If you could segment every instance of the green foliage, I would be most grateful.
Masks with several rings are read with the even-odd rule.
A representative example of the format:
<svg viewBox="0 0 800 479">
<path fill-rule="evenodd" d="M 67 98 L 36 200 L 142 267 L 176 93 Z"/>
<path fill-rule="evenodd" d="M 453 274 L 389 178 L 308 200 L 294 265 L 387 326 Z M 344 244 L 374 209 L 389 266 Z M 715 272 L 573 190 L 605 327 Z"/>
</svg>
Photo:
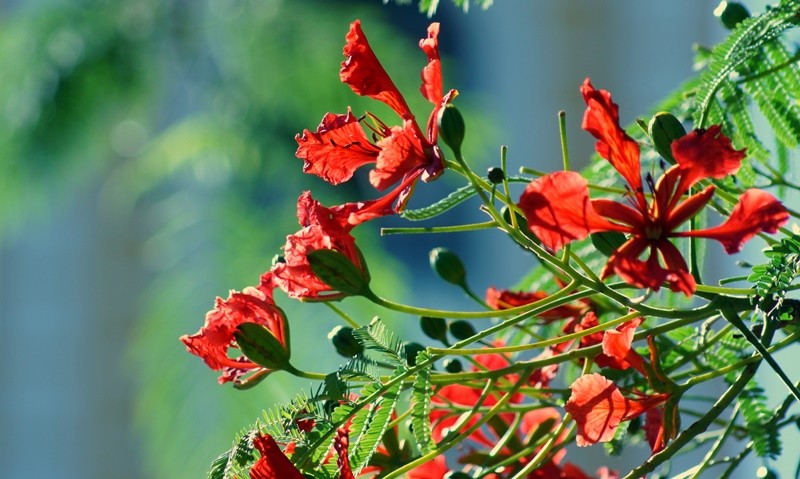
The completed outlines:
<svg viewBox="0 0 800 479">
<path fill-rule="evenodd" d="M 440 0 L 419 0 L 419 11 L 425 14 L 429 17 L 432 17 L 436 12 L 440 4 Z M 471 0 L 452 0 L 452 3 L 457 7 L 461 8 L 465 13 L 468 12 L 471 4 Z M 474 0 L 473 3 L 484 9 L 488 8 L 493 4 L 493 0 Z M 413 0 L 394 0 L 395 3 L 403 5 L 409 4 L 413 2 Z M 390 0 L 384 0 L 384 3 L 389 3 Z"/>
<path fill-rule="evenodd" d="M 766 316 L 768 320 L 786 319 L 792 319 L 793 308 L 784 308 L 786 294 L 800 273 L 800 235 L 794 233 L 792 236 L 783 238 L 780 243 L 764 250 L 764 255 L 769 259 L 768 263 L 753 266 L 753 272 L 747 279 L 753 283 L 758 295 L 757 306 Z"/>
<path fill-rule="evenodd" d="M 413 210 L 405 210 L 401 215 L 406 219 L 413 221 L 417 221 L 429 219 L 439 215 L 449 210 L 473 196 L 477 193 L 472 185 L 466 185 L 455 190 L 442 199 L 431 205 Z"/>
<path fill-rule="evenodd" d="M 426 367 L 418 371 L 413 386 L 413 390 L 411 396 L 412 404 L 411 421 L 414 437 L 417 445 L 423 454 L 430 452 L 435 448 L 435 444 L 431 435 L 430 415 L 431 407 L 430 403 L 433 392 L 430 377 L 430 368 Z M 427 352 L 423 351 L 417 354 L 417 362 L 422 363 L 430 359 Z"/>
<path fill-rule="evenodd" d="M 385 324 L 376 316 L 369 325 L 354 330 L 353 334 L 357 341 L 364 346 L 365 349 L 379 352 L 387 360 L 397 367 L 405 365 L 405 356 L 404 347 L 402 343 L 392 331 L 387 328 Z"/>
<path fill-rule="evenodd" d="M 781 454 L 782 446 L 780 438 L 780 429 L 774 427 L 773 421 L 774 417 L 774 410 L 766 405 L 766 397 L 763 390 L 752 380 L 737 401 L 741 412 L 750 438 L 757 456 L 774 458 Z"/>
</svg>

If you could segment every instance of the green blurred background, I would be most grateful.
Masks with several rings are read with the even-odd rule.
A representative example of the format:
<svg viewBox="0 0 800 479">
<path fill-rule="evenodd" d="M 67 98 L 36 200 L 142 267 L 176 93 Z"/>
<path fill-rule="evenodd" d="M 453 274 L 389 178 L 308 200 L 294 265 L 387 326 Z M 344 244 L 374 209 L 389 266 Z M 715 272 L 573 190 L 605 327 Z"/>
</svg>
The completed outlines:
<svg viewBox="0 0 800 479">
<path fill-rule="evenodd" d="M 279 373 L 254 390 L 242 392 L 216 383 L 216 375 L 184 350 L 177 337 L 198 330 L 214 298 L 256 283 L 286 238 L 298 229 L 294 212 L 296 197 L 307 188 L 326 205 L 376 196 L 363 173 L 337 189 L 302 173 L 293 136 L 305 128 L 313 129 L 325 112 L 372 111 L 392 125 L 395 115 L 378 102 L 357 97 L 337 80 L 344 35 L 351 20 L 360 18 L 369 40 L 420 119 L 428 118 L 429 106 L 417 92 L 424 56 L 416 46 L 429 21 L 412 6 L 382 5 L 380 1 L 190 0 L 61 1 L 5 2 L 0 12 L 0 396 L 0 477 L 147 478 L 203 477 L 214 457 L 229 447 L 235 433 L 259 416 L 260 410 L 312 386 Z M 468 157 L 479 172 L 498 162 L 498 145 L 509 144 L 512 170 L 524 164 L 548 171 L 561 164 L 555 112 L 566 109 L 574 164 L 584 164 L 593 142 L 578 130 L 582 110 L 578 87 L 586 75 L 615 94 L 627 123 L 691 74 L 691 44 L 717 42 L 723 34 L 711 15 L 715 2 L 682 0 L 663 5 L 626 1 L 599 5 L 583 1 L 543 2 L 511 0 L 467 15 L 444 2 L 434 20 L 441 21 L 446 88 L 456 87 L 463 93 L 457 101 L 468 122 Z M 449 245 L 465 259 L 474 289 L 511 286 L 532 262 L 492 232 L 460 237 L 378 237 L 378 227 L 403 223 L 390 219 L 357 228 L 356 234 L 384 296 L 421 306 L 474 307 L 458 292 L 436 280 L 426 265 L 429 248 Z M 338 322 L 323 305 L 294 304 L 277 294 L 290 319 L 296 365 L 325 372 L 340 362 L 324 335 Z M 447 174 L 438 182 L 418 187 L 411 207 L 435 201 L 461 182 Z M 414 320 L 395 318 L 350 298 L 342 304 L 364 324 L 378 312 L 412 336 Z M 467 205 L 441 221 L 448 223 L 478 221 L 481 215 Z"/>
</svg>

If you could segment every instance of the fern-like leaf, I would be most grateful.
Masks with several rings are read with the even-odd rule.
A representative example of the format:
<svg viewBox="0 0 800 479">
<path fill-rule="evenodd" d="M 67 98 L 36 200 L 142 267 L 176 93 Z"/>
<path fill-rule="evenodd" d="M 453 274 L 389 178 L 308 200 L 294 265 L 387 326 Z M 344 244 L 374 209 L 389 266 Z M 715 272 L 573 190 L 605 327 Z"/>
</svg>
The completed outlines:
<svg viewBox="0 0 800 479">
<path fill-rule="evenodd" d="M 405 210 L 401 215 L 406 219 L 413 221 L 419 221 L 429 219 L 439 215 L 458 205 L 476 194 L 476 191 L 472 185 L 468 185 L 457 189 L 444 198 L 431 205 L 422 208 L 410 210 Z"/>
<path fill-rule="evenodd" d="M 424 368 L 418 371 L 414 384 L 411 398 L 413 403 L 412 408 L 412 423 L 413 434 L 420 451 L 424 454 L 432 451 L 435 447 L 431 431 L 430 419 L 432 388 L 429 368 Z M 428 361 L 429 357 L 425 351 L 421 351 L 417 356 L 417 360 L 421 363 Z"/>
</svg>

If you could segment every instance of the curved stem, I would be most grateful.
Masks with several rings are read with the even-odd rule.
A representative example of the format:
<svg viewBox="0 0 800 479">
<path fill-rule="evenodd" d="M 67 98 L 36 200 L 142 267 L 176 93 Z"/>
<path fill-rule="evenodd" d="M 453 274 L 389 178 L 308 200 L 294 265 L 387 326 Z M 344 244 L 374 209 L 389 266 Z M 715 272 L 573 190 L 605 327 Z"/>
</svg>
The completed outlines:
<svg viewBox="0 0 800 479">
<path fill-rule="evenodd" d="M 336 306 L 331 302 L 325 302 L 324 304 L 330 309 L 336 313 L 349 325 L 353 328 L 356 329 L 362 326 L 354 320 L 354 319 L 341 309 Z"/>
<path fill-rule="evenodd" d="M 494 220 L 485 222 L 463 225 L 440 226 L 422 227 L 391 227 L 381 228 L 380 235 L 385 236 L 395 234 L 414 234 L 437 233 L 449 233 L 473 231 L 496 228 L 498 225 Z"/>
</svg>

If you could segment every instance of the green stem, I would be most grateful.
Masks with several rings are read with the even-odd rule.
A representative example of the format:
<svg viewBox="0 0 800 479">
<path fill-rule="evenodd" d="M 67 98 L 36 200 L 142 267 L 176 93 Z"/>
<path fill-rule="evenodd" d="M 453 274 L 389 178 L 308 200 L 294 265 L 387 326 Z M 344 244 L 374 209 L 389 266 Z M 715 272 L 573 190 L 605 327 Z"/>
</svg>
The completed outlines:
<svg viewBox="0 0 800 479">
<path fill-rule="evenodd" d="M 507 153 L 508 149 L 507 146 L 503 145 L 500 150 L 501 164 L 501 169 L 503 172 L 503 186 L 506 199 L 510 199 L 510 193 L 508 176 L 507 171 Z M 516 230 L 520 228 L 517 222 L 516 214 L 513 214 L 513 206 L 507 202 L 506 203 L 509 209 L 511 222 L 512 228 Z"/>
<path fill-rule="evenodd" d="M 327 374 L 309 372 L 303 371 L 296 368 L 290 365 L 284 370 L 297 377 L 314 380 L 319 380 L 321 381 L 327 378 Z"/>
<path fill-rule="evenodd" d="M 710 463 L 719 451 L 729 436 L 734 427 L 739 411 L 738 405 L 737 403 L 732 413 L 727 426 L 717 440 L 712 446 L 705 456 L 702 462 L 697 467 L 693 474 L 689 479 L 695 479 L 699 478 L 701 473 L 708 467 Z"/>
<path fill-rule="evenodd" d="M 384 236 L 396 234 L 415 234 L 438 233 L 448 233 L 472 231 L 482 230 L 495 228 L 499 225 L 494 221 L 462 225 L 439 226 L 421 227 L 393 227 L 381 228 L 380 235 Z"/>
<path fill-rule="evenodd" d="M 519 381 L 512 390 L 502 396 L 490 411 L 480 417 L 473 425 L 454 437 L 448 440 L 447 438 L 440 443 L 435 450 L 423 455 L 386 475 L 383 479 L 393 479 L 433 459 L 459 444 L 465 439 L 479 429 L 502 409 L 511 399 L 525 381 Z M 486 386 L 490 389 L 491 381 Z M 522 376 L 527 378 L 527 373 Z M 454 430 L 459 430 L 455 427 Z"/>
<path fill-rule="evenodd" d="M 565 122 L 566 112 L 562 110 L 558 112 L 559 130 L 561 144 L 562 154 L 562 158 L 564 169 L 564 171 L 570 171 L 570 166 L 569 151 L 568 147 L 566 129 L 566 124 Z"/>
<path fill-rule="evenodd" d="M 330 309 L 336 313 L 348 324 L 353 328 L 356 329 L 362 326 L 358 323 L 350 316 L 345 312 L 336 306 L 331 302 L 325 302 L 324 304 Z"/>
<path fill-rule="evenodd" d="M 746 366 L 739 377 L 723 394 L 705 415 L 696 421 L 681 433 L 663 449 L 652 456 L 640 466 L 634 469 L 622 479 L 634 479 L 639 478 L 652 471 L 658 466 L 668 460 L 695 437 L 706 430 L 713 422 L 730 404 L 739 395 L 756 372 L 760 361 Z"/>
</svg>

